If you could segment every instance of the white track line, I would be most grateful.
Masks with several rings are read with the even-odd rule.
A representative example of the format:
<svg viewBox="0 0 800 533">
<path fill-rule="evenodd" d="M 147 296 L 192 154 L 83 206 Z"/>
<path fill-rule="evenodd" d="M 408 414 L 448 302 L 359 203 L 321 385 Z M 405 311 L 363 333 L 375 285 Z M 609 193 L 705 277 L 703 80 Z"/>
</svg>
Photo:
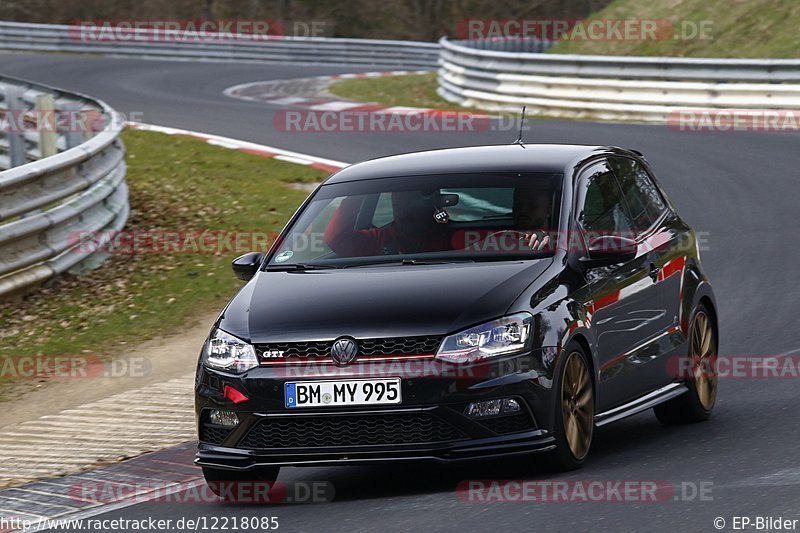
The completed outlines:
<svg viewBox="0 0 800 533">
<path fill-rule="evenodd" d="M 310 106 L 308 109 L 314 111 L 345 111 L 351 109 L 367 106 L 373 106 L 378 104 L 371 102 L 364 102 L 342 101 L 332 101 L 324 103 Z"/>
</svg>

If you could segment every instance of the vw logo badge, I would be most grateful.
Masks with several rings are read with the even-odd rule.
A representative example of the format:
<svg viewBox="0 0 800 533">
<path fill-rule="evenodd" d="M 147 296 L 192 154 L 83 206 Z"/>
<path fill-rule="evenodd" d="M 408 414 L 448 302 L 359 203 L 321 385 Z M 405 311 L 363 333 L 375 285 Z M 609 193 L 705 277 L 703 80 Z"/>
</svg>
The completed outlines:
<svg viewBox="0 0 800 533">
<path fill-rule="evenodd" d="M 348 364 L 354 360 L 358 352 L 358 347 L 356 343 L 352 338 L 342 337 L 334 341 L 330 354 L 335 364 L 342 366 Z"/>
</svg>

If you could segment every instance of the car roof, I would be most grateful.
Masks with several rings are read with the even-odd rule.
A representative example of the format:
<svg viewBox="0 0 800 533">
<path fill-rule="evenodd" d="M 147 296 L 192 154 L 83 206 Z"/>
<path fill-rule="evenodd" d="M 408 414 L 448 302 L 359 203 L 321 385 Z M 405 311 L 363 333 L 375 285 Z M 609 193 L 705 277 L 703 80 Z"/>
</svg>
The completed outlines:
<svg viewBox="0 0 800 533">
<path fill-rule="evenodd" d="M 445 149 L 416 152 L 373 159 L 354 164 L 336 173 L 326 180 L 326 184 L 390 177 L 432 174 L 447 174 L 497 172 L 527 172 L 566 173 L 586 159 L 603 155 L 634 155 L 634 153 L 620 148 L 603 146 L 560 144 L 511 144 Z"/>
</svg>

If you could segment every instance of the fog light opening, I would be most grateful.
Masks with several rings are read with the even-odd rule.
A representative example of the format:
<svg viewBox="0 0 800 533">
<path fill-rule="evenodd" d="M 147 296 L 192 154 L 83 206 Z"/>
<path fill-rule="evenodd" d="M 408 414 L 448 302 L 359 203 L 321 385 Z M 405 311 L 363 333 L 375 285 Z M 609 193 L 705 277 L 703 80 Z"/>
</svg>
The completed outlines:
<svg viewBox="0 0 800 533">
<path fill-rule="evenodd" d="M 239 421 L 235 413 L 231 411 L 213 409 L 215 410 L 210 410 L 209 419 L 212 424 L 227 427 L 234 427 L 238 425 Z"/>
<path fill-rule="evenodd" d="M 466 412 L 467 416 L 474 418 L 479 418 L 502 415 L 508 415 L 518 413 L 522 410 L 518 400 L 511 398 L 504 398 L 502 399 L 497 399 L 471 403 L 467 407 Z"/>
</svg>

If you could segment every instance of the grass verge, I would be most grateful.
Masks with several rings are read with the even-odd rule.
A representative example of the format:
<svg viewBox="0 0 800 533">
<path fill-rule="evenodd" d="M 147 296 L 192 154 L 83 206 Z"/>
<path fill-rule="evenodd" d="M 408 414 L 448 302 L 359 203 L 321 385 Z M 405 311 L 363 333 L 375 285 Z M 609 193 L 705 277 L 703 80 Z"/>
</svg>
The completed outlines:
<svg viewBox="0 0 800 533">
<path fill-rule="evenodd" d="M 630 19 L 663 20 L 671 22 L 672 30 L 664 33 L 663 38 L 652 40 L 562 41 L 550 49 L 548 53 L 564 53 L 616 55 L 734 58 L 797 58 L 800 47 L 800 33 L 796 30 L 800 23 L 800 4 L 795 0 L 673 0 L 657 2 L 650 0 L 617 0 L 588 18 L 609 20 Z M 669 28 L 659 22 L 659 27 Z"/>
<path fill-rule="evenodd" d="M 100 268 L 80 277 L 65 275 L 26 296 L 22 302 L 0 302 L 0 358 L 39 355 L 51 357 L 87 354 L 109 358 L 134 343 L 180 330 L 191 323 L 200 310 L 219 309 L 242 286 L 228 267 L 237 250 L 217 251 L 209 253 L 146 253 L 134 255 L 114 255 Z M 214 146 L 193 138 L 127 130 L 122 136 L 128 151 L 127 181 L 130 191 L 131 214 L 126 228 L 128 232 L 184 232 L 188 234 L 206 231 L 277 233 L 307 194 L 291 187 L 291 183 L 321 181 L 325 173 L 307 167 Z M 0 378 L 0 399 L 13 383 L 7 375 Z"/>
<path fill-rule="evenodd" d="M 473 107 L 464 107 L 441 98 L 436 92 L 437 86 L 437 73 L 429 73 L 421 75 L 404 75 L 373 78 L 363 78 L 349 79 L 335 82 L 329 87 L 329 91 L 335 95 L 356 101 L 367 102 L 374 102 L 390 106 L 402 106 L 453 111 L 465 113 L 486 113 L 498 117 L 519 117 L 520 112 L 489 110 Z M 532 113 L 529 109 L 527 117 L 535 116 L 541 119 L 553 118 L 559 120 L 571 120 L 571 119 L 552 117 L 543 113 Z M 515 134 L 516 128 L 512 128 L 510 135 Z"/>
<path fill-rule="evenodd" d="M 329 86 L 329 92 L 341 97 L 357 101 L 374 102 L 390 106 L 401 106 L 447 110 L 465 111 L 463 107 L 449 102 L 440 97 L 436 92 L 437 86 L 437 76 L 435 72 L 423 74 L 391 76 L 372 78 L 357 78 L 338 81 Z"/>
</svg>

